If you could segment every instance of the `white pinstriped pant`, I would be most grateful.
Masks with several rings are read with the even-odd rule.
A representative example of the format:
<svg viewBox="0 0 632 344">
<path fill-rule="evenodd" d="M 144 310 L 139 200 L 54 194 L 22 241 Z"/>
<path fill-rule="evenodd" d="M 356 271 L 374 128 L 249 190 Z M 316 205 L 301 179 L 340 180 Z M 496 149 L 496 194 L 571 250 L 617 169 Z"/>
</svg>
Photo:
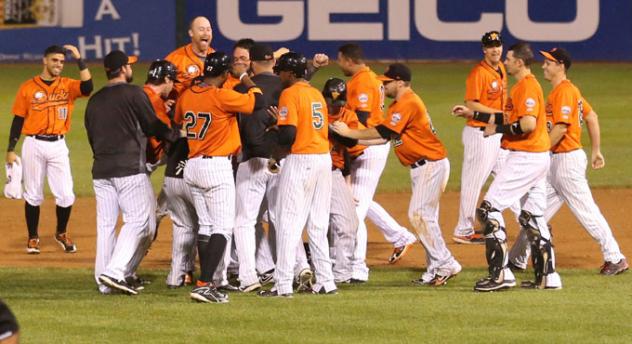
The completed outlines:
<svg viewBox="0 0 632 344">
<path fill-rule="evenodd" d="M 408 217 L 425 250 L 427 268 L 425 274 L 431 278 L 436 275 L 449 276 L 456 270 L 460 271 L 460 266 L 447 247 L 439 225 L 439 215 L 440 199 L 448 181 L 450 172 L 450 164 L 448 158 L 435 161 L 427 161 L 424 165 L 409 170 L 412 182 L 412 194 L 409 206 Z"/>
<path fill-rule="evenodd" d="M 172 253 L 171 268 L 166 281 L 168 285 L 179 286 L 184 282 L 184 276 L 187 272 L 195 270 L 195 266 L 196 240 L 198 228 L 198 220 L 193 201 L 193 196 L 189 187 L 185 182 L 183 178 L 170 177 L 166 176 L 162 188 L 166 201 L 166 207 L 172 221 Z"/>
<path fill-rule="evenodd" d="M 486 137 L 483 136 L 483 132 L 478 128 L 465 126 L 462 132 L 462 143 L 464 147 L 463 162 L 461 177 L 460 204 L 458 221 L 454 231 L 454 236 L 466 236 L 474 233 L 475 217 L 475 211 L 478 205 L 478 201 L 481 190 L 491 173 L 498 174 L 503 162 L 506 159 L 507 151 L 500 148 L 500 141 L 503 136 L 499 134 Z"/>
<path fill-rule="evenodd" d="M 209 236 L 213 234 L 221 234 L 226 238 L 227 242 L 224 252 L 224 258 L 216 269 L 213 277 L 214 283 L 223 284 L 227 281 L 226 272 L 227 264 L 230 260 L 230 250 L 235 218 L 235 187 L 231 160 L 226 157 L 218 157 L 208 158 L 196 157 L 188 160 L 184 170 L 184 179 L 186 183 L 190 187 L 198 220 L 199 229 L 197 234 Z"/>
<path fill-rule="evenodd" d="M 329 255 L 329 246 L 327 237 L 332 185 L 331 174 L 331 158 L 329 153 L 323 154 L 292 154 L 288 155 L 280 174 L 279 187 L 276 209 L 278 218 L 276 227 L 277 267 L 275 272 L 276 290 L 281 294 L 292 293 L 293 269 L 296 259 L 296 246 L 301 237 L 304 226 L 307 230 L 312 260 L 315 268 L 316 282 L 313 287 L 315 291 L 324 288 L 327 292 L 335 289 L 332 271 L 332 265 Z"/>
<path fill-rule="evenodd" d="M 234 235 L 239 261 L 239 277 L 241 286 L 247 286 L 258 282 L 257 267 L 261 264 L 263 271 L 259 270 L 260 274 L 275 267 L 266 235 L 260 235 L 260 240 L 256 241 L 256 225 L 264 207 L 268 209 L 268 223 L 276 223 L 275 207 L 278 184 L 278 174 L 271 173 L 268 168 L 268 158 L 252 158 L 239 164 L 236 177 L 236 215 Z"/>
<path fill-rule="evenodd" d="M 36 139 L 30 136 L 26 136 L 22 148 L 23 177 L 24 183 L 24 192 L 23 196 L 26 202 L 33 206 L 37 206 L 41 205 L 44 199 L 44 178 L 48 177 L 48 184 L 58 206 L 63 207 L 69 207 L 75 202 L 75 196 L 73 192 L 73 182 L 69 159 L 69 151 L 64 139 L 51 142 Z"/>
<path fill-rule="evenodd" d="M 331 202 L 329 223 L 332 235 L 334 236 L 333 245 L 335 255 L 333 269 L 334 278 L 336 282 L 343 282 L 352 278 L 352 269 L 351 262 L 356 240 L 356 234 L 358 226 L 358 219 L 355 210 L 355 204 L 351 190 L 347 184 L 340 170 L 338 169 L 332 171 L 332 185 Z"/>
<path fill-rule="evenodd" d="M 98 282 L 98 278 L 102 273 L 120 281 L 133 274 L 144 256 L 153 238 L 155 231 L 155 198 L 149 177 L 144 173 L 125 177 L 93 180 L 96 201 L 97 215 L 97 238 L 95 268 L 95 279 L 101 290 L 103 286 Z M 123 220 L 123 225 L 117 238 L 116 226 L 120 210 L 122 212 Z"/>
<path fill-rule="evenodd" d="M 353 278 L 360 280 L 368 280 L 369 269 L 366 264 L 367 236 L 367 229 L 364 221 L 366 217 L 382 173 L 386 163 L 390 149 L 390 143 L 367 147 L 362 155 L 357 158 L 352 162 L 351 168 L 352 191 L 354 198 L 359 201 L 356 207 L 359 223 L 356 239 L 356 245 L 352 262 Z M 413 235 L 405 228 L 393 221 L 398 226 L 384 228 L 378 227 L 389 241 L 397 246 L 402 246 L 410 241 Z"/>
<path fill-rule="evenodd" d="M 547 178 L 547 207 L 543 217 L 549 222 L 565 202 L 584 228 L 599 244 L 605 261 L 616 262 L 624 258 L 610 227 L 593 198 L 586 176 L 587 158 L 585 153 L 581 148 L 567 153 L 552 154 L 551 165 Z M 509 259 L 518 266 L 526 268 L 530 250 L 527 238 L 521 235 L 512 248 Z"/>
</svg>

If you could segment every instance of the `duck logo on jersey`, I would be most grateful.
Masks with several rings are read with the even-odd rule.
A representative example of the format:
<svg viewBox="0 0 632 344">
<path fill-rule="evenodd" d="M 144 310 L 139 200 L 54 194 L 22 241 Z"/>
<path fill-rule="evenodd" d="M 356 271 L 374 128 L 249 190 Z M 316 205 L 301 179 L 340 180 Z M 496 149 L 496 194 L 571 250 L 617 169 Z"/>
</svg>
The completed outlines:
<svg viewBox="0 0 632 344">
<path fill-rule="evenodd" d="M 187 74 L 191 75 L 195 75 L 199 74 L 199 67 L 196 65 L 189 65 L 186 69 Z"/>
</svg>

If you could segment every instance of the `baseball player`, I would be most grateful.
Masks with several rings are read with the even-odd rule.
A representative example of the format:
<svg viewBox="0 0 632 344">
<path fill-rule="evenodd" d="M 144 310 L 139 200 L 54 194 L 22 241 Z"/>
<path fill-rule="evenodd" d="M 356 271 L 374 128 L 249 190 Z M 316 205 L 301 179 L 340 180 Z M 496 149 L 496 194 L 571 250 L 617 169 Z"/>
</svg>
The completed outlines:
<svg viewBox="0 0 632 344">
<path fill-rule="evenodd" d="M 187 138 L 179 138 L 169 149 L 169 155 L 166 155 L 164 142 L 150 136 L 147 147 L 148 151 L 147 158 L 155 161 L 166 160 L 165 177 L 161 191 L 164 195 L 165 205 L 173 224 L 172 233 L 172 254 L 171 269 L 166 280 L 168 288 L 175 288 L 192 284 L 195 256 L 194 244 L 197 231 L 197 218 L 194 210 L 192 196 L 182 177 L 183 168 L 188 154 Z M 174 102 L 168 98 L 175 84 L 180 83 L 177 79 L 177 67 L 172 63 L 166 60 L 157 60 L 151 64 L 148 71 L 144 89 L 159 120 L 168 126 L 172 127 L 172 120 L 169 114 Z"/>
<path fill-rule="evenodd" d="M 411 87 L 412 76 L 409 68 L 402 64 L 396 63 L 390 65 L 384 74 L 377 78 L 383 82 L 385 95 L 395 100 L 389 107 L 386 119 L 374 127 L 362 130 L 349 129 L 342 121 L 334 122 L 334 129 L 341 135 L 360 140 L 360 144 L 379 144 L 387 140 L 392 140 L 395 147 L 395 152 L 402 164 L 410 167 L 413 192 L 408 212 L 409 220 L 415 229 L 426 252 L 427 270 L 417 282 L 433 286 L 441 286 L 461 271 L 461 266 L 451 254 L 443 239 L 438 220 L 440 198 L 448 181 L 450 168 L 446 150 L 437 136 L 424 103 Z"/>
<path fill-rule="evenodd" d="M 177 79 L 182 83 L 175 85 L 174 90 L 178 94 L 182 93 L 185 89 L 189 88 L 195 79 L 201 76 L 206 56 L 215 51 L 211 46 L 212 36 L 212 30 L 210 22 L 207 18 L 199 16 L 193 19 L 190 23 L 188 33 L 191 39 L 190 43 L 175 50 L 168 55 L 165 59 L 173 63 L 178 69 Z"/>
<path fill-rule="evenodd" d="M 187 132 L 189 151 L 189 159 L 184 169 L 184 179 L 191 190 L 198 219 L 199 229 L 197 240 L 201 274 L 189 297 L 199 302 L 228 302 L 228 296 L 218 290 L 212 278 L 223 258 L 228 241 L 233 232 L 235 217 L 235 186 L 231 157 L 238 152 L 241 147 L 236 113 L 248 114 L 261 108 L 264 104 L 261 92 L 250 79 L 246 70 L 232 65 L 232 59 L 223 52 L 215 52 L 207 56 L 204 66 L 203 82 L 188 89 L 180 96 L 176 105 L 175 122 L 183 125 Z M 240 81 L 250 89 L 246 95 L 222 87 L 232 66 Z"/>
<path fill-rule="evenodd" d="M 333 242 L 334 256 L 333 274 L 336 283 L 351 283 L 352 269 L 351 263 L 355 246 L 356 234 L 358 226 L 358 219 L 355 210 L 355 203 L 350 186 L 344 178 L 349 174 L 350 157 L 347 147 L 357 146 L 357 140 L 348 140 L 338 135 L 333 131 L 329 131 L 329 138 L 333 146 L 331 151 L 332 163 L 332 192 L 329 222 L 331 234 L 334 238 Z M 329 116 L 328 120 L 330 124 L 336 121 L 342 121 L 351 128 L 356 129 L 361 125 L 355 113 L 345 108 L 347 92 L 346 85 L 342 79 L 330 78 L 324 85 L 322 93 L 327 103 Z"/>
<path fill-rule="evenodd" d="M 134 56 L 128 57 L 123 51 L 115 50 L 106 55 L 104 63 L 108 84 L 91 97 L 86 108 L 85 125 L 94 158 L 92 171 L 97 210 L 97 236 L 95 270 L 95 277 L 100 293 L 110 293 L 114 289 L 132 295 L 138 294 L 138 290 L 126 280 L 134 275 L 154 236 L 155 228 L 155 197 L 146 169 L 145 160 L 147 137 L 155 136 L 173 143 L 179 136 L 178 130 L 171 129 L 157 118 L 148 97 L 141 88 L 130 84 L 133 74 L 131 65 L 138 59 Z M 123 225 L 117 238 L 116 231 L 119 209 L 123 214 Z"/>
<path fill-rule="evenodd" d="M 337 290 L 334 284 L 327 237 L 332 182 L 331 177 L 331 158 L 329 153 L 327 105 L 321 93 L 310 85 L 305 79 L 307 68 L 307 61 L 303 55 L 290 51 L 279 58 L 276 69 L 285 88 L 281 94 L 277 113 L 279 130 L 279 144 L 284 145 L 291 145 L 290 153 L 286 158 L 279 177 L 279 188 L 276 205 L 277 218 L 276 225 L 277 264 L 275 274 L 276 284 L 271 290 L 260 292 L 260 296 L 272 296 L 291 297 L 293 292 L 292 285 L 297 243 L 305 226 L 309 237 L 309 244 L 316 275 L 316 281 L 312 288 L 312 293 L 335 294 Z"/>
<path fill-rule="evenodd" d="M 489 276 L 476 282 L 474 290 L 484 292 L 493 291 L 512 287 L 516 285 L 515 277 L 508 267 L 508 257 L 505 227 L 501 212 L 520 199 L 522 209 L 519 218 L 522 231 L 526 232 L 534 254 L 535 281 L 523 282 L 523 287 L 543 289 L 558 289 L 562 287 L 561 279 L 555 268 L 555 257 L 550 233 L 543 215 L 546 207 L 546 177 L 550 164 L 549 150 L 550 142 L 546 129 L 545 105 L 541 87 L 530 70 L 530 65 L 535 58 L 529 45 L 525 43 L 518 43 L 509 48 L 505 61 L 506 71 L 516 79 L 516 83 L 511 89 L 507 107 L 509 114 L 509 124 L 499 124 L 504 123 L 501 115 L 474 111 L 465 106 L 454 106 L 453 114 L 463 117 L 489 123 L 484 130 L 484 137 L 502 133 L 502 148 L 508 150 L 507 157 L 503 167 L 492 183 L 480 206 L 477 210 L 477 216 L 484 227 L 486 246 L 486 256 L 489 267 Z"/>
<path fill-rule="evenodd" d="M 543 218 L 548 222 L 557 212 L 563 203 L 567 204 L 575 216 L 585 229 L 600 245 L 604 260 L 600 273 L 604 275 L 615 275 L 626 271 L 629 266 L 618 245 L 606 220 L 593 199 L 585 174 L 587 159 L 581 145 L 581 132 L 583 124 L 587 125 L 592 145 L 591 166 L 595 169 L 603 168 L 605 163 L 600 147 L 600 130 L 597 116 L 588 102 L 583 98 L 578 89 L 567 77 L 567 73 L 571 66 L 571 55 L 562 48 L 555 48 L 549 51 L 540 52 L 545 58 L 543 65 L 544 77 L 554 86 L 546 101 L 547 124 L 551 141 L 551 165 L 547 179 L 547 207 Z M 525 237 L 514 244 L 510 256 L 510 263 L 519 268 L 526 268 L 529 253 Z"/>
<path fill-rule="evenodd" d="M 504 160 L 506 151 L 500 149 L 500 142 L 502 135 L 498 134 L 484 137 L 483 130 L 486 124 L 474 119 L 468 119 L 462 133 L 462 141 L 464 149 L 461 182 L 459 217 L 453 236 L 453 241 L 463 244 L 484 244 L 485 240 L 479 233 L 474 232 L 474 219 L 476 206 L 482 187 L 492 171 L 497 174 L 501 165 Z M 491 31 L 483 34 L 482 41 L 483 60 L 473 68 L 467 78 L 466 83 L 465 105 L 474 111 L 489 113 L 502 113 L 506 103 L 507 75 L 504 65 L 501 61 L 503 49 L 500 33 L 496 31 Z"/>
<path fill-rule="evenodd" d="M 357 210 L 359 221 L 356 245 L 353 261 L 353 282 L 367 282 L 369 270 L 366 264 L 367 231 L 364 221 L 374 195 L 381 174 L 385 166 L 390 148 L 390 144 L 386 143 L 382 145 L 374 145 L 365 149 L 361 155 L 354 159 L 351 165 L 351 173 L 352 187 L 354 198 L 358 200 Z M 383 85 L 365 63 L 361 47 L 356 44 L 345 44 L 339 48 L 337 61 L 345 76 L 351 77 L 347 82 L 347 108 L 355 112 L 361 123 L 367 127 L 372 128 L 381 123 L 383 118 L 384 98 L 384 92 Z M 389 260 L 398 259 L 404 254 L 407 247 L 416 241 L 414 235 L 398 224 L 396 227 L 386 228 L 380 228 L 385 236 L 396 248 Z"/>
<path fill-rule="evenodd" d="M 66 253 L 76 253 L 76 246 L 67 234 L 67 225 L 75 198 L 69 159 L 69 151 L 64 138 L 70 127 L 73 107 L 76 99 L 90 95 L 93 89 L 93 85 L 90 72 L 82 59 L 77 48 L 71 45 L 58 46 L 54 45 L 47 48 L 42 59 L 43 67 L 41 74 L 23 83 L 18 90 L 12 109 L 14 116 L 10 131 L 6 160 L 7 164 L 13 164 L 18 157 L 14 150 L 22 133 L 26 136 L 22 148 L 23 175 L 24 181 L 25 216 L 28 231 L 27 254 L 40 254 L 40 245 L 38 229 L 41 205 L 44 199 L 44 178 L 47 177 L 49 186 L 55 198 L 56 204 L 57 225 L 55 239 Z M 67 52 L 76 60 L 80 71 L 80 81 L 61 76 Z"/>
</svg>

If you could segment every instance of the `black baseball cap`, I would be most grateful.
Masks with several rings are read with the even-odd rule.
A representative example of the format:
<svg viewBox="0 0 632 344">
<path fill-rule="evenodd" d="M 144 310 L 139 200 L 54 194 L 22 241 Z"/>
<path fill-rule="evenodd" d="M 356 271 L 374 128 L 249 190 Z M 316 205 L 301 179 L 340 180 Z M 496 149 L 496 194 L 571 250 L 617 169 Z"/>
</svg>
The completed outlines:
<svg viewBox="0 0 632 344">
<path fill-rule="evenodd" d="M 499 32 L 497 31 L 490 31 L 485 33 L 482 37 L 481 41 L 484 47 L 485 46 L 489 46 L 493 47 L 502 46 L 503 42 L 502 43 L 502 38 Z"/>
<path fill-rule="evenodd" d="M 256 43 L 251 47 L 249 51 L 250 55 L 250 61 L 269 61 L 274 59 L 274 53 L 272 49 L 269 45 L 260 43 Z"/>
<path fill-rule="evenodd" d="M 548 51 L 540 51 L 540 54 L 544 56 L 548 60 L 559 63 L 564 64 L 566 71 L 570 68 L 572 63 L 570 55 L 565 49 L 561 48 L 554 48 Z"/>
<path fill-rule="evenodd" d="M 390 65 L 389 65 L 387 70 L 385 71 L 383 75 L 377 76 L 378 80 L 385 81 L 389 81 L 398 80 L 410 82 L 412 77 L 410 69 L 405 65 L 401 63 L 395 63 Z"/>
<path fill-rule="evenodd" d="M 104 59 L 104 66 L 106 71 L 113 71 L 118 69 L 128 64 L 135 64 L 138 60 L 137 56 L 133 55 L 129 56 L 122 51 L 118 50 L 114 50 L 107 54 Z"/>
</svg>

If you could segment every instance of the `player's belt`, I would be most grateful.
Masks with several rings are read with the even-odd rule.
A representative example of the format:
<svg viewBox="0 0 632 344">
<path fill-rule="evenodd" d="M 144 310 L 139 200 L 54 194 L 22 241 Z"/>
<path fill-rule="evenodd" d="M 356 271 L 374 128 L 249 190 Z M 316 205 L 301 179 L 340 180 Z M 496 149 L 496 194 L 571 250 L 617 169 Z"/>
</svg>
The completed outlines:
<svg viewBox="0 0 632 344">
<path fill-rule="evenodd" d="M 33 137 L 38 140 L 47 141 L 52 142 L 60 140 L 64 138 L 64 135 L 31 135 L 29 136 Z"/>
<path fill-rule="evenodd" d="M 421 159 L 410 165 L 411 170 L 412 169 L 416 169 L 414 168 L 420 167 L 426 164 L 427 161 L 425 159 Z"/>
<path fill-rule="evenodd" d="M 203 155 L 202 158 L 205 159 L 214 159 L 225 158 L 229 160 L 233 159 L 232 158 L 232 155 L 224 156 L 213 156 Z"/>
</svg>

